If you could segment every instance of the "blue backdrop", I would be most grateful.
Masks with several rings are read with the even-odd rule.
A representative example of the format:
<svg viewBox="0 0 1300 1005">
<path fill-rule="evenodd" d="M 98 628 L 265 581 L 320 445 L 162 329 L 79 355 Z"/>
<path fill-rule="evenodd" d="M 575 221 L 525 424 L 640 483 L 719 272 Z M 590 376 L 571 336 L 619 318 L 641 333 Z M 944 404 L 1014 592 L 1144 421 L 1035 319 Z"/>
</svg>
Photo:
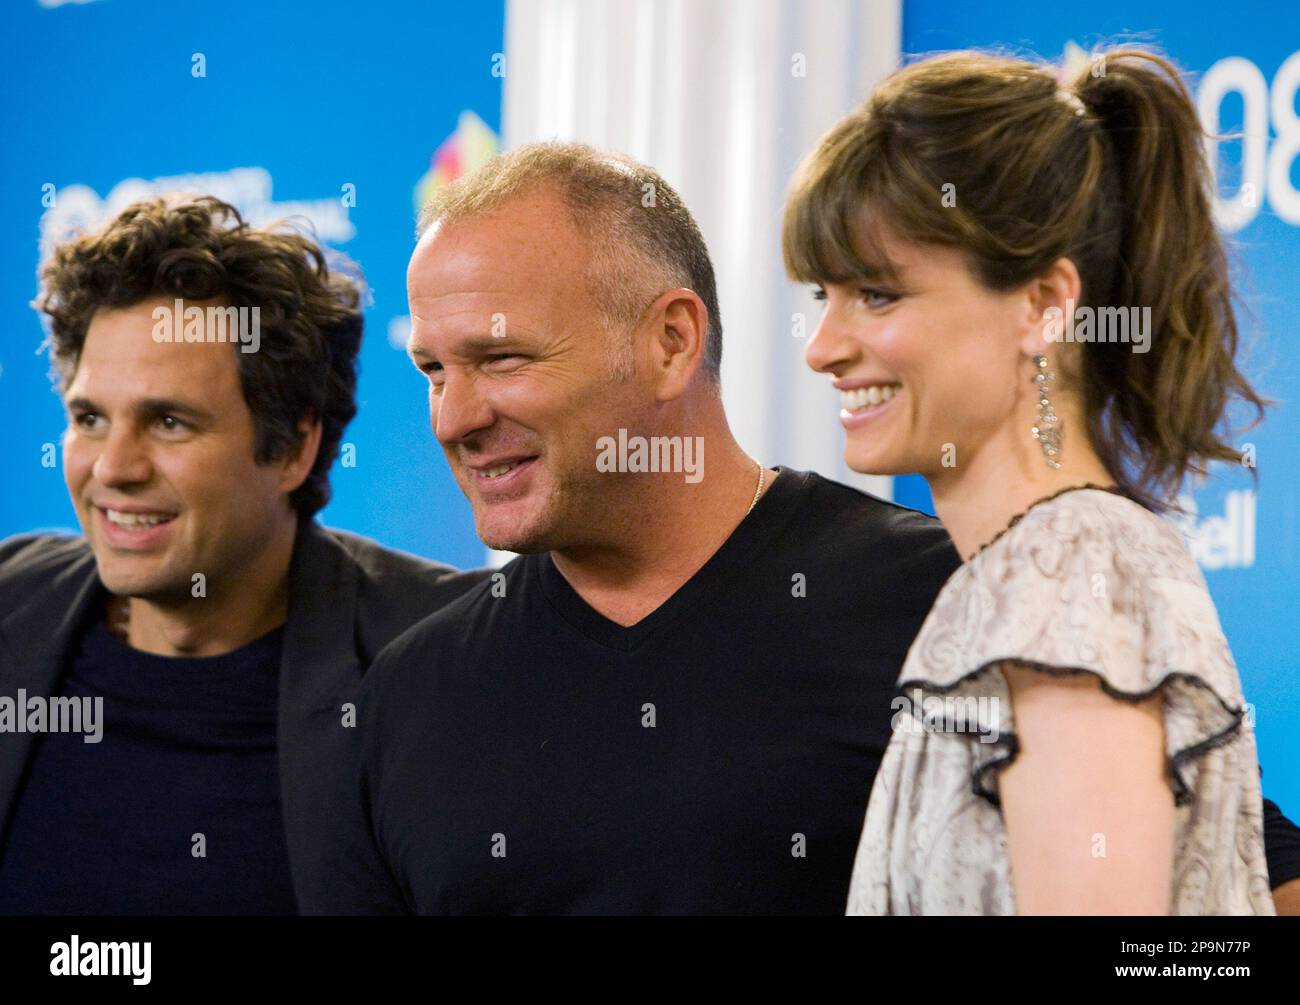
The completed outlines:
<svg viewBox="0 0 1300 1005">
<path fill-rule="evenodd" d="M 468 567 L 484 561 L 469 512 L 428 429 L 424 384 L 395 346 L 404 339 L 404 268 L 412 244 L 414 192 L 481 156 L 499 127 L 504 10 L 502 3 L 320 2 L 310 5 L 103 0 L 90 4 L 16 0 L 8 6 L 2 65 L 0 204 L 8 224 L 0 240 L 0 394 L 8 422 L 0 444 L 0 535 L 48 527 L 76 527 L 59 469 L 41 463 L 63 431 L 63 413 L 47 382 L 48 358 L 35 352 L 43 336 L 31 308 L 40 241 L 56 238 L 62 227 L 118 209 L 155 180 L 197 175 L 185 184 L 226 195 L 258 219 L 296 213 L 313 221 L 320 236 L 361 263 L 373 291 L 361 364 L 360 413 L 344 439 L 355 447 L 355 466 L 333 471 L 335 498 L 322 518 L 406 549 Z M 1300 814 L 1300 695 L 1296 680 L 1300 471 L 1296 404 L 1300 370 L 1285 346 L 1300 326 L 1300 307 L 1289 293 L 1300 263 L 1296 93 L 1300 31 L 1281 5 L 1253 0 L 1234 4 L 1230 15 L 1210 1 L 1104 0 L 1078 11 L 1022 2 L 976 4 L 937 0 L 904 0 L 904 49 L 911 53 L 997 43 L 1057 58 L 1071 40 L 1082 46 L 1136 33 L 1224 89 L 1218 112 L 1225 131 L 1250 122 L 1244 170 L 1239 143 L 1223 149 L 1221 187 L 1229 193 L 1254 180 L 1255 206 L 1244 205 L 1233 234 L 1246 282 L 1248 371 L 1262 391 L 1282 401 L 1264 425 L 1242 440 L 1253 445 L 1261 476 L 1257 495 L 1244 471 L 1225 469 L 1192 496 L 1198 515 L 1185 526 L 1207 576 L 1256 715 L 1266 793 Z M 924 483 L 900 478 L 895 492 L 900 501 L 929 509 Z"/>
<path fill-rule="evenodd" d="M 0 238 L 0 393 L 9 422 L 0 443 L 0 536 L 45 527 L 76 527 L 59 468 L 42 466 L 43 444 L 59 442 L 65 419 L 47 379 L 49 356 L 35 354 L 44 334 L 28 304 L 34 295 L 42 218 L 49 234 L 88 211 L 121 208 L 141 186 L 128 182 L 199 174 L 185 185 L 224 194 L 259 218 L 299 214 L 313 221 L 319 236 L 361 264 L 373 292 L 361 362 L 359 413 L 344 438 L 355 446 L 355 468 L 336 465 L 331 477 L 335 495 L 322 520 L 380 538 L 391 545 L 468 567 L 484 564 L 470 513 L 429 430 L 425 381 L 388 339 L 404 337 L 405 266 L 414 242 L 414 194 L 438 147 L 455 134 L 465 110 L 499 130 L 501 83 L 492 58 L 504 48 L 504 6 L 498 3 L 318 2 L 308 5 L 243 2 L 177 4 L 171 0 L 116 0 L 45 7 L 33 0 L 7 3 L 0 127 L 6 146 L 0 165 L 0 206 L 8 224 Z"/>
</svg>

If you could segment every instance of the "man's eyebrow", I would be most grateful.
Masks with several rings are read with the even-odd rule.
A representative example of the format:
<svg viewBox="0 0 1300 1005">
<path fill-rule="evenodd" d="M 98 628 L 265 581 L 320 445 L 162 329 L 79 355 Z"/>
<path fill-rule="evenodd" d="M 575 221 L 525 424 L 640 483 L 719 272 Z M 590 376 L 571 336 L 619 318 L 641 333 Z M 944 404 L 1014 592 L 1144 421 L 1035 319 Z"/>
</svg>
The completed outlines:
<svg viewBox="0 0 1300 1005">
<path fill-rule="evenodd" d="M 198 406 L 174 398 L 146 398 L 133 403 L 132 410 L 141 418 L 150 418 L 162 415 L 175 415 L 198 421 L 211 421 L 215 418 L 212 413 Z M 66 400 L 68 410 L 95 412 L 103 411 L 101 407 L 93 400 L 83 396 L 78 396 Z"/>
<path fill-rule="evenodd" d="M 463 351 L 478 352 L 484 352 L 499 349 L 504 346 L 510 346 L 519 345 L 518 340 L 514 339 L 507 332 L 499 336 L 488 334 L 478 334 L 470 336 L 458 343 L 457 348 Z"/>
<path fill-rule="evenodd" d="M 494 350 L 519 346 L 521 342 L 507 334 L 498 337 L 490 334 L 475 334 L 455 342 L 453 355 L 463 356 L 488 353 Z M 433 353 L 419 345 L 408 342 L 406 349 L 408 356 L 415 360 L 439 363 L 440 359 Z"/>
<path fill-rule="evenodd" d="M 132 410 L 142 417 L 156 417 L 162 415 L 177 415 L 201 421 L 212 421 L 215 417 L 212 413 L 196 405 L 178 399 L 168 398 L 146 398 L 134 403 Z"/>
</svg>

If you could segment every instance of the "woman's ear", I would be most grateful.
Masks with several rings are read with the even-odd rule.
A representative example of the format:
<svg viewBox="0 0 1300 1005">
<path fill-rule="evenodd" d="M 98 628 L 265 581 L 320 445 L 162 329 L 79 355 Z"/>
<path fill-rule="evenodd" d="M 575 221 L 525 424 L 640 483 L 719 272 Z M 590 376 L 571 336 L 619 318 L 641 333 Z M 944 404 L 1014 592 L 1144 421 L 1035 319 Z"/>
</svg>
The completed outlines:
<svg viewBox="0 0 1300 1005">
<path fill-rule="evenodd" d="M 1062 341 L 1074 315 L 1081 291 L 1081 281 L 1077 268 L 1069 258 L 1060 257 L 1047 270 L 1030 282 L 1027 289 L 1026 308 L 1020 349 L 1029 356 L 1045 352 L 1049 344 Z"/>
</svg>

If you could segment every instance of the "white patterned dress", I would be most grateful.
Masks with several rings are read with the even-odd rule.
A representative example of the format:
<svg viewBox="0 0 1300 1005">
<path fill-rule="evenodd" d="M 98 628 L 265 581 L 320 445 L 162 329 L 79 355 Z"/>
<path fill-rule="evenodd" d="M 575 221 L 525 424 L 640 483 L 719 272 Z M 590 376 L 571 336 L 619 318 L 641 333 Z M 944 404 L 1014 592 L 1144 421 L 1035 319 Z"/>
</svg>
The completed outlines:
<svg viewBox="0 0 1300 1005">
<path fill-rule="evenodd" d="M 1176 805 L 1171 914 L 1274 914 L 1264 853 L 1258 759 L 1236 668 L 1204 580 L 1176 527 L 1120 494 L 1100 489 L 1076 489 L 1045 499 L 957 571 L 944 586 L 905 659 L 898 690 L 910 703 L 896 703 L 893 733 L 870 796 L 850 887 L 848 914 L 1016 914 L 1004 821 L 998 805 L 998 773 L 1016 757 L 1015 724 L 1001 663 L 1009 660 L 1044 672 L 1093 673 L 1116 698 L 1137 699 L 1163 693 L 1165 741 Z M 970 700 L 941 704 L 942 697 Z"/>
</svg>

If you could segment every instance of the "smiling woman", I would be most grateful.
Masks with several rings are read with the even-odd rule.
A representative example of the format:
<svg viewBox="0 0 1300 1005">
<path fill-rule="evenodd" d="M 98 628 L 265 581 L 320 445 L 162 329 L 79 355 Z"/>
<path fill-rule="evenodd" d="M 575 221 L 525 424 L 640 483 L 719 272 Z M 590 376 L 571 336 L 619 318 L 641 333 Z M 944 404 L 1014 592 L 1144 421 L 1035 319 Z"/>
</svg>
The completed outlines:
<svg viewBox="0 0 1300 1005">
<path fill-rule="evenodd" d="M 1155 514 L 1171 505 L 1185 478 L 1238 455 L 1221 427 L 1229 402 L 1265 406 L 1235 366 L 1236 332 L 1224 250 L 1214 226 L 1198 115 L 1173 66 L 1152 52 L 1129 49 L 1102 53 L 1064 85 L 1053 68 L 980 53 L 955 53 L 915 63 L 887 78 L 862 108 L 833 127 L 804 162 L 791 189 L 782 237 L 788 274 L 816 286 L 826 309 L 805 358 L 841 391 L 846 461 L 863 474 L 921 473 L 929 481 L 939 516 L 966 562 L 945 584 L 908 653 L 898 684 L 930 698 L 972 700 L 983 711 L 970 731 L 897 724 L 872 790 L 850 890 L 849 913 L 1274 913 L 1265 858 L 1257 754 L 1238 674 L 1200 571 L 1175 528 Z M 1139 306 L 1150 323 L 1143 344 L 1055 338 L 1076 303 L 1106 318 Z"/>
<path fill-rule="evenodd" d="M 980 420 L 975 401 L 950 393 L 972 378 L 953 350 L 958 338 L 981 327 L 990 312 L 1013 306 L 1001 295 L 1021 288 L 1065 258 L 1079 289 L 1041 307 L 1059 319 L 1067 302 L 1100 314 L 1140 307 L 1153 319 L 1150 352 L 1119 342 L 1090 344 L 1071 354 L 1033 334 L 1083 404 L 1076 428 L 1125 491 L 1154 509 L 1165 508 L 1187 473 L 1203 473 L 1210 461 L 1240 462 L 1239 453 L 1218 426 L 1234 399 L 1260 413 L 1265 404 L 1236 368 L 1237 331 L 1223 245 L 1214 226 L 1199 119 L 1175 68 L 1160 56 L 1137 48 L 1098 53 L 1065 90 L 1045 66 L 978 53 L 956 53 L 920 61 L 890 76 L 863 106 L 830 130 L 801 166 L 785 208 L 783 247 L 787 272 L 796 280 L 816 284 L 828 301 L 828 318 L 843 316 L 843 303 L 880 320 L 881 335 L 897 327 L 886 323 L 910 297 L 949 305 L 948 315 L 928 329 L 932 350 L 952 363 L 943 407 L 963 410 L 958 425 Z M 933 466 L 946 436 L 918 444 Z M 1029 377 L 1029 354 L 1021 354 L 1019 373 Z"/>
</svg>

